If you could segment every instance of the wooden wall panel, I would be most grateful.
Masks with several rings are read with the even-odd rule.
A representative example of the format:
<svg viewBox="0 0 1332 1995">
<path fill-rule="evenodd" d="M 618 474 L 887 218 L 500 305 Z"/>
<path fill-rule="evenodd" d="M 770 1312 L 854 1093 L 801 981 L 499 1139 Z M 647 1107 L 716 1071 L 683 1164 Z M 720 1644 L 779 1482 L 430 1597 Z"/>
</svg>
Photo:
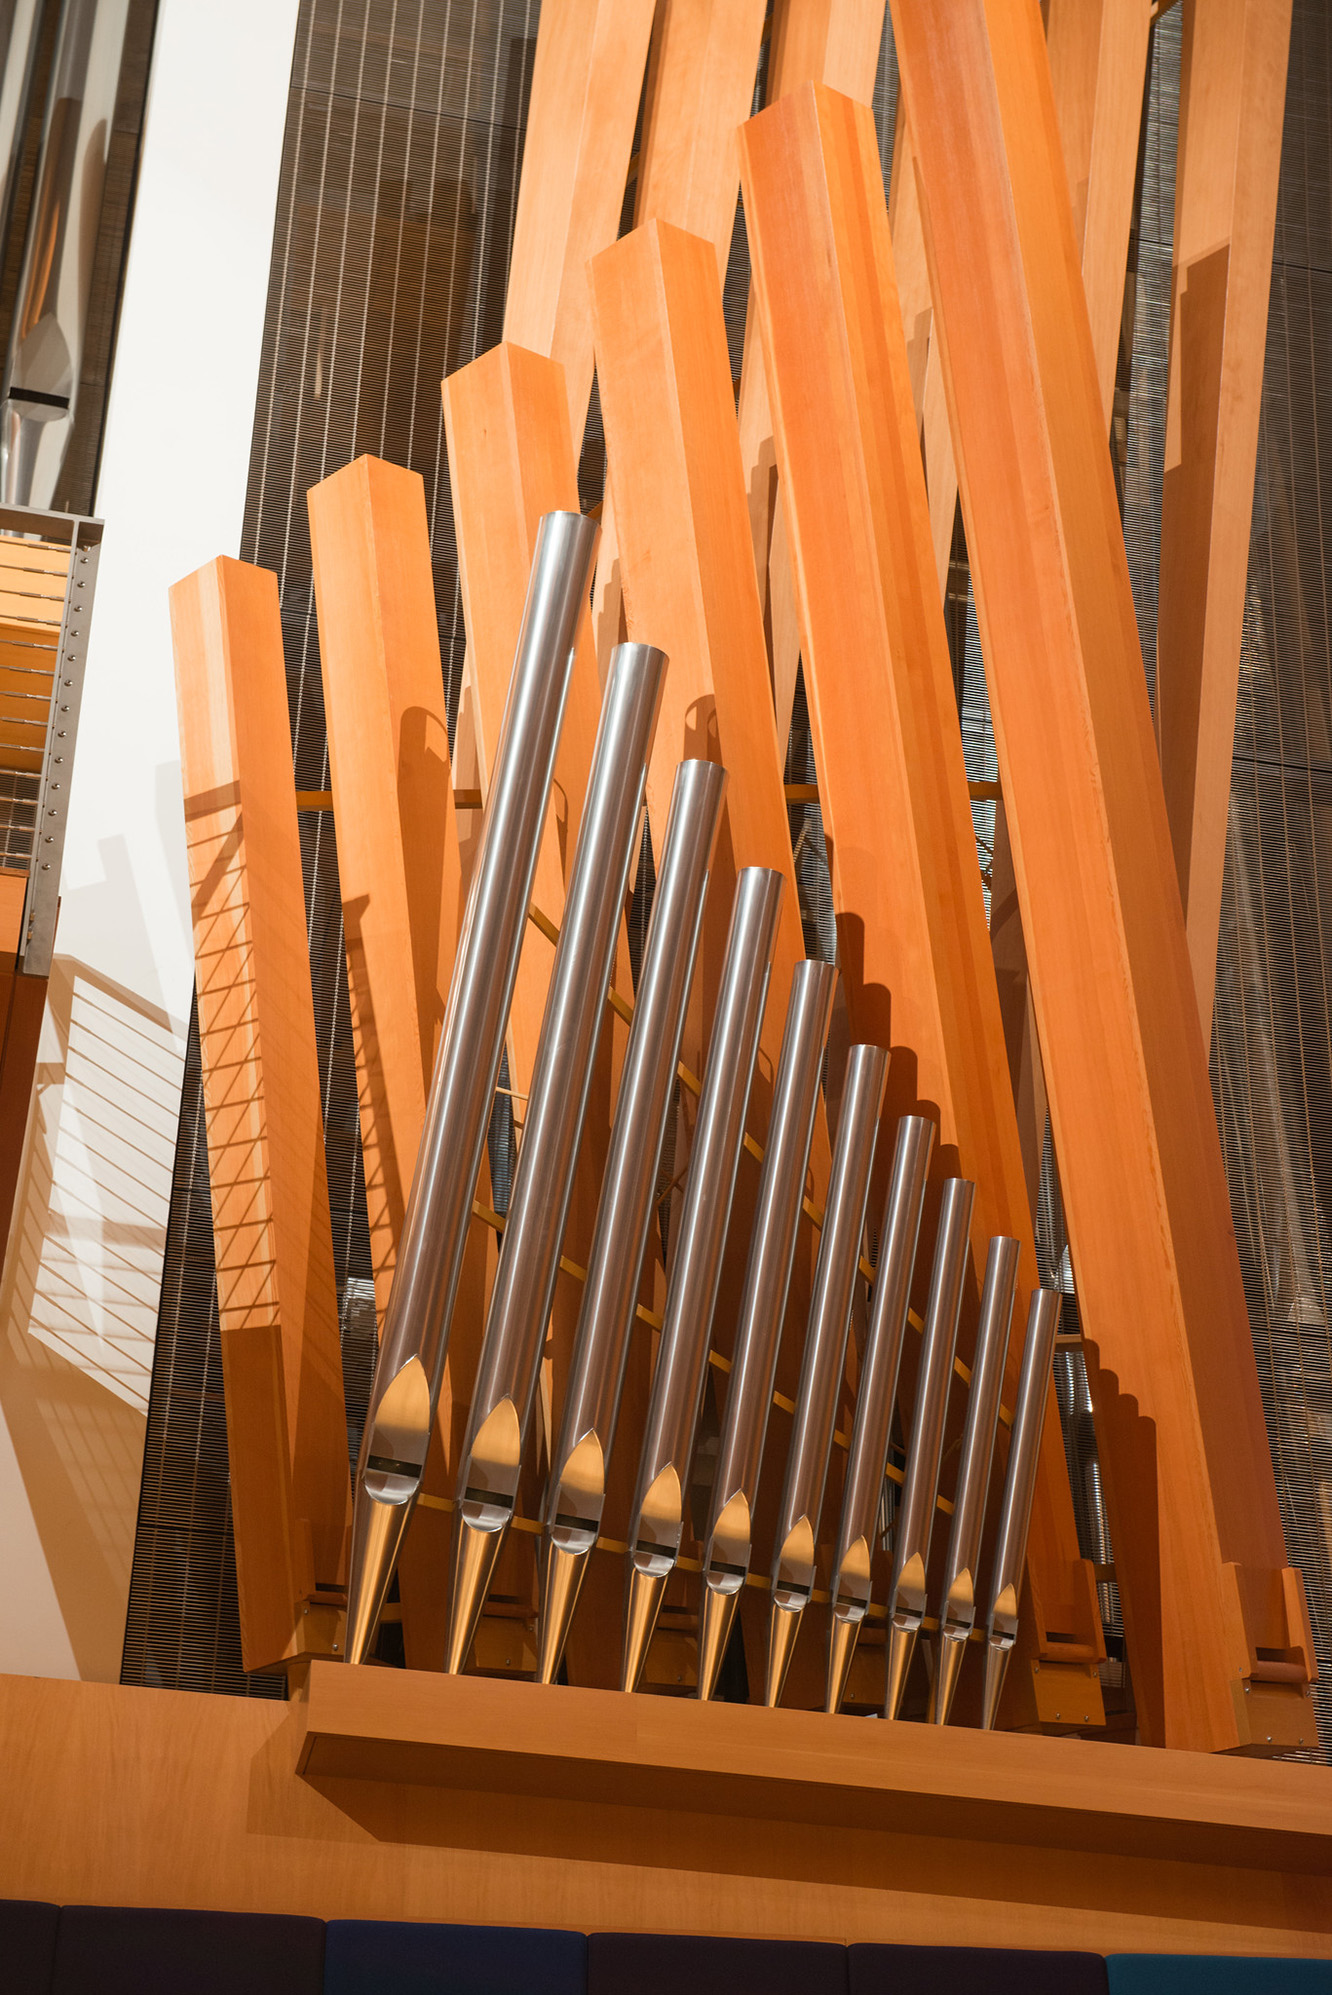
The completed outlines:
<svg viewBox="0 0 1332 1995">
<path fill-rule="evenodd" d="M 1243 1613 L 1235 1567 L 1272 1575 L 1285 1565 L 1281 1531 L 1154 744 L 1039 11 L 994 0 L 949 0 L 949 34 L 940 34 L 933 0 L 892 0 L 896 42 L 915 141 L 972 570 L 1065 1205 L 1096 1393 L 1102 1458 L 1142 1734 L 1148 1741 L 1216 1749 L 1237 1745 L 1236 1692 L 1262 1666 L 1256 1648 L 1276 1646 L 1298 1668 L 1305 1634 L 1273 1604 L 1266 1635 Z"/>
<path fill-rule="evenodd" d="M 0 869 L 0 1241 L 7 1241 L 23 1158 L 48 981 L 47 977 L 21 975 L 16 966 L 28 877 L 25 871 Z"/>
<path fill-rule="evenodd" d="M 465 902 L 423 484 L 417 473 L 364 456 L 310 490 L 308 499 L 358 1092 L 368 1218 L 380 1325 L 388 1302 Z M 438 1419 L 423 1487 L 438 1498 L 451 1493 L 450 1472 L 462 1439 L 495 1250 L 493 1230 L 475 1223 L 460 1285 Z M 448 1523 L 443 1511 L 419 1506 L 398 1565 L 408 1666 L 439 1667 L 443 1652 Z M 478 1199 L 491 1204 L 488 1161 L 483 1160 Z"/>
<path fill-rule="evenodd" d="M 1167 808 L 1204 1038 L 1210 1038 L 1281 147 L 1291 15 L 1291 0 L 1188 0 L 1184 8 L 1165 474 L 1162 501 L 1157 639 L 1157 723 Z"/>
<path fill-rule="evenodd" d="M 850 99 L 816 86 L 787 99 L 746 126 L 742 153 L 747 219 L 781 480 L 790 528 L 805 667 L 851 1037 L 893 1047 L 885 1116 L 926 1113 L 939 1124 L 935 1177 L 964 1173 L 978 1182 L 971 1239 L 977 1273 L 995 1233 L 1022 1240 L 1018 1322 L 1038 1275 L 943 620 L 935 589 L 927 503 L 872 115 Z M 1080 1560 L 1058 1422 L 1048 1420 L 1030 1562 L 1044 1622 L 1037 1635 L 1043 1654 L 1102 1654 L 1089 1570 Z M 1010 1397 L 1016 1382 L 1020 1338 L 1010 1356 Z"/>
<path fill-rule="evenodd" d="M 250 1671 L 334 1639 L 332 1605 L 301 1612 L 314 1595 L 342 1582 L 349 1488 L 338 1320 L 304 900 L 277 585 L 269 572 L 223 558 L 171 589 L 202 1064 L 243 1656 Z"/>
</svg>

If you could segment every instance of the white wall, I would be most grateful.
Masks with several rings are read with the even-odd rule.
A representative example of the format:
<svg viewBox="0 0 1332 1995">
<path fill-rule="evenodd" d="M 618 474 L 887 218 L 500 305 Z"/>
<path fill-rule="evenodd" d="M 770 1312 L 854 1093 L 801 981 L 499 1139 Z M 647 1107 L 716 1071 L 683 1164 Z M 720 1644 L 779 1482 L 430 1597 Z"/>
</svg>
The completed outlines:
<svg viewBox="0 0 1332 1995">
<path fill-rule="evenodd" d="M 167 587 L 215 555 L 239 550 L 298 0 L 161 0 L 139 178 L 96 511 L 106 523 L 69 811 L 57 948 L 28 1141 L 0 1297 L 0 1594 L 7 1622 L 0 1670 L 114 1677 L 118 1666 L 193 969 Z"/>
</svg>

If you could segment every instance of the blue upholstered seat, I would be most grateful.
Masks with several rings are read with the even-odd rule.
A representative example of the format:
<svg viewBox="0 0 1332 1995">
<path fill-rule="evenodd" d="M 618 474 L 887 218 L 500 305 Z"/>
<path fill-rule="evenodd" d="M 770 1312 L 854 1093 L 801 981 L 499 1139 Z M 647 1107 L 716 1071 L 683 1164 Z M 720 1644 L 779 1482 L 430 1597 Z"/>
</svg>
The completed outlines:
<svg viewBox="0 0 1332 1995">
<path fill-rule="evenodd" d="M 1106 1966 L 1100 1955 L 1072 1952 L 870 1944 L 855 1944 L 848 1949 L 849 1995 L 996 1995 L 1084 1995 L 1107 1995 Z"/>
<path fill-rule="evenodd" d="M 335 1920 L 326 1927 L 324 1995 L 585 1995 L 587 1942 L 582 1934 L 555 1930 L 442 1924 Z"/>
<path fill-rule="evenodd" d="M 3 1979 L 0 1984 L 10 1995 L 49 1995 L 59 1915 L 59 1907 L 41 1902 L 18 1900 L 0 1900 L 0 1962 L 3 1966 Z"/>
<path fill-rule="evenodd" d="M 1332 1995 L 1332 1960 L 1216 1956 L 1120 1955 L 1107 1959 L 1110 1995 Z"/>
<path fill-rule="evenodd" d="M 587 1995 L 846 1995 L 846 1949 L 839 1944 L 782 1940 L 712 1938 L 631 1934 L 592 1934 L 588 1941 Z"/>
<path fill-rule="evenodd" d="M 61 1910 L 51 1995 L 192 1995 L 321 1995 L 324 1935 L 323 1921 L 292 1916 L 200 1911 L 75 1906 Z"/>
</svg>

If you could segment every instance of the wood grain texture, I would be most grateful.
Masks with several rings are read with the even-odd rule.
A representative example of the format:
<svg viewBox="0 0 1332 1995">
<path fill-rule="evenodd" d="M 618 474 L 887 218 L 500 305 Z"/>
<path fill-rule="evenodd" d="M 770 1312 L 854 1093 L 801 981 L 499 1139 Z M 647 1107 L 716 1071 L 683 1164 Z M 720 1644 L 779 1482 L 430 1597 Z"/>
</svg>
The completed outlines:
<svg viewBox="0 0 1332 1995">
<path fill-rule="evenodd" d="M 342 1580 L 349 1489 L 340 1347 L 320 1092 L 277 583 L 268 571 L 220 558 L 171 590 L 201 1052 L 243 1658 L 248 1670 L 270 1667 L 310 1634 L 304 1603 Z"/>
<path fill-rule="evenodd" d="M 977 1181 L 971 1244 L 977 1280 L 994 1234 L 1022 1241 L 1017 1323 L 1039 1278 L 943 619 L 936 593 L 926 496 L 873 118 L 867 108 L 821 86 L 808 86 L 746 125 L 742 150 L 746 211 L 781 482 L 790 526 L 802 646 L 851 1038 L 892 1047 L 885 1115 L 926 1114 L 939 1128 L 933 1176 L 965 1175 Z M 1048 1419 L 1029 1558 L 1042 1618 L 1037 1634 L 1041 1654 L 1103 1653 L 1092 1588 L 1079 1551 L 1058 1423 Z M 1010 1356 L 1009 1403 L 1020 1362 L 1019 1337 Z"/>
<path fill-rule="evenodd" d="M 48 979 L 19 973 L 17 963 L 28 876 L 24 871 L 0 869 L 0 1240 L 7 1242 L 24 1153 Z"/>
<path fill-rule="evenodd" d="M 423 484 L 417 473 L 364 456 L 311 489 L 308 502 L 357 1081 L 367 1211 L 380 1326 L 388 1302 L 465 902 Z M 496 1234 L 474 1221 L 455 1308 L 438 1418 L 423 1485 L 427 1494 L 450 1494 L 474 1377 L 488 1286 L 497 1259 Z M 398 1567 L 408 1663 L 438 1666 L 443 1651 L 448 1529 L 443 1513 L 424 1505 L 417 1511 Z M 476 1197 L 492 1203 L 486 1158 Z"/>
<path fill-rule="evenodd" d="M 1210 1037 L 1269 300 L 1291 17 L 1290 0 L 1188 0 L 1184 7 L 1165 470 L 1162 501 L 1157 638 L 1157 724 L 1165 794 L 1204 1038 Z"/>
<path fill-rule="evenodd" d="M 1324 1875 L 1024 1840 L 1015 1822 L 1070 1790 L 1089 1831 L 1105 1784 L 1103 1819 L 1169 1802 L 1166 1775 L 1196 1790 L 1175 1804 L 1290 1835 L 1320 1809 L 1326 1834 L 1325 1770 L 1185 1760 L 1069 1741 L 918 1735 L 911 1759 L 936 1791 L 970 1758 L 975 1792 L 1020 1802 L 989 1836 L 920 1834 L 909 1808 L 888 1828 L 651 1808 L 633 1803 L 297 1776 L 304 1720 L 301 1706 L 139 1688 L 0 1677 L 0 1746 L 6 1771 L 6 1806 L 0 1819 L 0 1867 L 7 1896 L 92 1904 L 174 1906 L 345 1917 L 839 1940 L 1332 1957 L 1332 1886 Z M 676 1722 L 708 1713 L 639 1696 L 627 1714 L 667 1751 Z M 854 1751 L 831 1755 L 839 1775 L 886 1728 L 846 1719 Z M 751 1720 L 823 1725 L 815 1716 L 715 1708 L 717 1716 Z M 511 1688 L 458 1678 L 455 1688 L 480 1693 Z M 541 1742 L 558 1749 L 561 1719 Z M 833 1771 L 820 1748 L 818 1775 Z"/>
<path fill-rule="evenodd" d="M 547 0 L 540 13 L 505 307 L 503 340 L 555 360 L 563 367 L 570 435 L 580 450 L 593 377 L 591 317 L 586 272 L 588 259 L 615 238 L 621 213 L 654 12 L 654 0 Z"/>
<path fill-rule="evenodd" d="M 892 0 L 896 42 L 916 147 L 973 578 L 1065 1207 L 1083 1315 L 1140 1726 L 1147 1741 L 1214 1749 L 1239 1743 L 1231 1688 L 1256 1670 L 1262 1638 L 1244 1624 L 1227 1567 L 1285 1568 L 1281 1530 L 1151 724 L 1038 8 L 951 0 L 946 38 L 933 0 Z M 1278 1647 L 1295 1650 L 1300 1631 L 1287 1628 Z"/>
</svg>

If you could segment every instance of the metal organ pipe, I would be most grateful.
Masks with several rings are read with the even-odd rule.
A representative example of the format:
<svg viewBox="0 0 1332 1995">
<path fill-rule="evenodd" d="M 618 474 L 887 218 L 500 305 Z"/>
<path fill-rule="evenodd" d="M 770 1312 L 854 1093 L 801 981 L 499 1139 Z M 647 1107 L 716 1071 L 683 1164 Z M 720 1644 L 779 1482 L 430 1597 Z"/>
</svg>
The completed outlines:
<svg viewBox="0 0 1332 1995">
<path fill-rule="evenodd" d="M 727 781 L 725 769 L 708 761 L 688 761 L 678 765 L 618 1095 L 547 1500 L 536 1679 L 549 1683 L 556 1677 L 589 1556 L 600 1530 L 606 1483 L 669 1109 L 708 888 L 708 872 Z"/>
<path fill-rule="evenodd" d="M 1019 1600 L 1043 1428 L 1051 1380 L 1052 1362 L 1062 1305 L 1061 1293 L 1040 1288 L 1031 1295 L 1005 1486 L 996 1540 L 986 1630 L 982 1726 L 993 1728 L 1009 1660 L 1017 1633 Z"/>
<path fill-rule="evenodd" d="M 528 1440 L 545 1330 L 553 1303 L 559 1259 L 633 852 L 667 660 L 650 645 L 635 643 L 614 648 L 531 1082 L 519 1154 L 457 1480 L 445 1668 L 453 1674 L 463 1669 L 495 1564 L 514 1512 L 522 1456 Z"/>
<path fill-rule="evenodd" d="M 580 514 L 553 513 L 541 521 L 485 816 L 384 1327 L 357 1471 L 348 1598 L 347 1655 L 352 1663 L 364 1659 L 381 1609 L 400 1543 L 418 1493 L 436 1409 L 476 1185 L 516 974 L 570 676 L 578 620 L 585 610 L 599 528 Z"/>
</svg>

